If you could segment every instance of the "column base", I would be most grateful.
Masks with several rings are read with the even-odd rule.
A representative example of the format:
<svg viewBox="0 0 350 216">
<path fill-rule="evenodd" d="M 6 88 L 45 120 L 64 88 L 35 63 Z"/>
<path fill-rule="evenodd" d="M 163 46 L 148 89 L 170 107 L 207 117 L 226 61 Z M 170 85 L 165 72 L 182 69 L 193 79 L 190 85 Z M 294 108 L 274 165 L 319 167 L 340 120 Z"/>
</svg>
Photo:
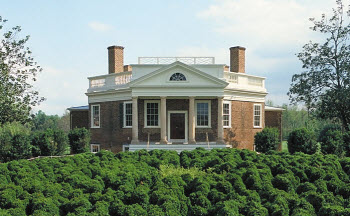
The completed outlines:
<svg viewBox="0 0 350 216">
<path fill-rule="evenodd" d="M 160 140 L 160 144 L 168 144 L 168 141 L 164 139 L 165 140 Z"/>
<path fill-rule="evenodd" d="M 192 139 L 194 140 L 190 140 L 189 139 L 188 144 L 196 144 L 196 140 Z"/>
<path fill-rule="evenodd" d="M 131 144 L 139 144 L 139 140 L 133 140 L 132 139 Z"/>
<path fill-rule="evenodd" d="M 223 139 L 219 139 L 215 142 L 218 144 L 225 144 L 225 141 Z"/>
</svg>

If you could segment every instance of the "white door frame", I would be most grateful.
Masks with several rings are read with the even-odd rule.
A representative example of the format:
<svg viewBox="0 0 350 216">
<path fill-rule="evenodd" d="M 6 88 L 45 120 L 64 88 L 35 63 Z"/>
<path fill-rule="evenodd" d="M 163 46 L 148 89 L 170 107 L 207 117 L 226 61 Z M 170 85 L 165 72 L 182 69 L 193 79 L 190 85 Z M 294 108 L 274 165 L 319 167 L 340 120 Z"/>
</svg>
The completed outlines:
<svg viewBox="0 0 350 216">
<path fill-rule="evenodd" d="M 175 111 L 168 111 L 168 130 L 167 130 L 169 142 L 180 142 L 187 143 L 188 141 L 188 111 L 184 110 L 179 110 Z M 170 120 L 171 122 L 170 115 L 172 113 L 184 113 L 185 115 L 185 139 L 171 139 L 170 134 L 170 126 L 171 128 Z"/>
</svg>

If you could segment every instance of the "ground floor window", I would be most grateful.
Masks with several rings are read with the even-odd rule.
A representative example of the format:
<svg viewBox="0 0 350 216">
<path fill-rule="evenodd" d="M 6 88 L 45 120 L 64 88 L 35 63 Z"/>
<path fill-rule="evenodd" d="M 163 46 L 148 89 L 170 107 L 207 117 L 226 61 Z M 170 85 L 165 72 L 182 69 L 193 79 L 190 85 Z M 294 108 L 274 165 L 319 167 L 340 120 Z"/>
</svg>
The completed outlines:
<svg viewBox="0 0 350 216">
<path fill-rule="evenodd" d="M 253 122 L 253 126 L 256 128 L 260 128 L 261 126 L 261 115 L 262 109 L 261 104 L 254 104 L 253 119 L 254 117 Z"/>
<path fill-rule="evenodd" d="M 91 151 L 92 153 L 96 153 L 100 151 L 100 144 L 92 144 L 90 145 Z"/>
<path fill-rule="evenodd" d="M 231 126 L 231 102 L 229 101 L 225 101 L 223 104 L 223 127 L 226 128 L 230 128 Z"/>
<path fill-rule="evenodd" d="M 159 101 L 145 101 L 145 127 L 159 127 L 159 123 L 160 103 Z"/>
<path fill-rule="evenodd" d="M 195 102 L 196 114 L 196 127 L 211 127 L 210 117 L 211 111 L 211 105 L 210 101 L 201 101 L 199 100 Z"/>
<path fill-rule="evenodd" d="M 94 128 L 99 128 L 100 126 L 100 105 L 92 105 L 91 108 L 91 127 Z"/>
<path fill-rule="evenodd" d="M 132 102 L 124 102 L 124 113 L 123 111 L 124 119 L 124 128 L 132 127 Z"/>
</svg>

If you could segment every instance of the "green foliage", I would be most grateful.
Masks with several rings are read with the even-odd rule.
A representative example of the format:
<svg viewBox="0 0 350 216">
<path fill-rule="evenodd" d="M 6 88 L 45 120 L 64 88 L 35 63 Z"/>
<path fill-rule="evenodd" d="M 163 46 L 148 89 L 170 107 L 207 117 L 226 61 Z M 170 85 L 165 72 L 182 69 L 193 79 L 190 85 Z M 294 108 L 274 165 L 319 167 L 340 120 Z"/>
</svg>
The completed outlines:
<svg viewBox="0 0 350 216">
<path fill-rule="evenodd" d="M 31 122 L 32 124 L 32 130 L 35 131 L 44 131 L 48 129 L 56 130 L 58 129 L 62 130 L 66 133 L 68 133 L 70 129 L 70 121 L 69 114 L 68 112 L 64 113 L 61 117 L 57 115 L 46 115 L 43 111 L 39 110 L 33 117 Z"/>
<path fill-rule="evenodd" d="M 322 130 L 318 139 L 318 140 L 321 144 L 321 152 L 324 154 L 335 154 L 338 156 L 343 156 L 345 152 L 344 151 L 344 140 L 342 132 L 339 130 L 337 130 L 332 127 L 326 127 L 326 128 Z"/>
<path fill-rule="evenodd" d="M 38 96 L 39 92 L 34 89 L 32 84 L 36 81 L 37 74 L 41 71 L 41 67 L 37 65 L 32 56 L 30 49 L 24 46 L 29 39 L 29 35 L 24 38 L 17 38 L 21 31 L 20 26 L 11 27 L 10 30 L 5 31 L 5 25 L 7 21 L 0 16 L 0 32 L 1 36 L 0 45 L 0 111 L 0 124 L 17 121 L 23 123 L 30 121 L 30 112 L 33 106 L 39 105 L 38 104 L 45 99 Z"/>
<path fill-rule="evenodd" d="M 316 153 L 317 148 L 317 144 L 315 134 L 311 131 L 305 128 L 301 128 L 293 131 L 289 134 L 288 141 L 288 149 L 289 153 L 293 154 L 296 152 L 302 152 L 306 154 L 312 154 Z"/>
<path fill-rule="evenodd" d="M 69 144 L 72 152 L 76 154 L 77 153 L 82 153 L 87 152 L 89 151 L 90 139 L 90 133 L 87 129 L 83 128 L 76 128 L 72 130 L 71 130 L 68 135 L 69 140 Z"/>
<path fill-rule="evenodd" d="M 30 143 L 30 131 L 28 126 L 15 122 L 7 123 L 3 124 L 0 128 L 0 161 L 5 162 L 12 160 L 27 158 L 31 156 L 32 147 Z"/>
<path fill-rule="evenodd" d="M 41 155 L 42 156 L 61 155 L 63 154 L 68 145 L 68 138 L 65 133 L 61 130 L 57 129 L 48 129 L 45 131 L 37 131 L 33 133 L 32 138 L 33 152 L 33 156 L 37 156 Z"/>
<path fill-rule="evenodd" d="M 31 161 L 23 160 L 0 164 L 0 215 L 6 215 L 267 215 L 311 215 L 349 215 L 350 211 L 350 174 L 350 158 L 339 158 L 335 155 L 307 154 L 297 152 L 293 155 L 271 151 L 267 154 L 258 154 L 249 150 L 227 149 L 216 149 L 209 151 L 200 148 L 193 151 L 185 151 L 179 155 L 174 151 L 157 150 L 151 151 L 123 152 L 115 155 L 111 152 L 103 151 L 95 154 L 87 153 L 61 158 L 43 158 Z"/>
<path fill-rule="evenodd" d="M 279 136 L 279 132 L 277 128 L 272 128 L 266 127 L 268 128 L 264 128 L 261 132 L 256 133 L 254 137 L 254 143 L 256 147 L 256 151 L 264 153 L 269 151 L 272 150 L 276 150 L 279 143 L 280 143 Z"/>
<path fill-rule="evenodd" d="M 321 34 L 325 41 L 315 43 L 311 41 L 303 46 L 303 50 L 297 55 L 302 63 L 304 72 L 293 75 L 291 87 L 288 93 L 292 102 L 303 102 L 310 111 L 315 111 L 318 117 L 324 119 L 338 119 L 342 124 L 346 131 L 350 131 L 350 96 L 350 80 L 349 71 L 350 45 L 349 41 L 350 31 L 350 23 L 349 21 L 350 11 L 345 9 L 341 0 L 336 0 L 337 8 L 333 8 L 333 14 L 329 16 L 323 14 L 320 20 L 310 19 L 313 23 L 312 30 Z"/>
</svg>

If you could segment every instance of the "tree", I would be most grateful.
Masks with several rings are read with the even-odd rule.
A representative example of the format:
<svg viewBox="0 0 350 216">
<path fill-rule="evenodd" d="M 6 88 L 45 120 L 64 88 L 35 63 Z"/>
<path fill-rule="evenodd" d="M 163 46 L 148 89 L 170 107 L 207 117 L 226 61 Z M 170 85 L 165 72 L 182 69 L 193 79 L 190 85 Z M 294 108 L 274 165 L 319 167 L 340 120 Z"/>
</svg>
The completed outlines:
<svg viewBox="0 0 350 216">
<path fill-rule="evenodd" d="M 311 131 L 305 128 L 301 128 L 293 131 L 289 134 L 288 141 L 288 149 L 289 153 L 293 154 L 296 152 L 302 152 L 306 154 L 312 154 L 316 153 L 317 147 L 316 137 L 313 131 Z"/>
<path fill-rule="evenodd" d="M 324 35 L 326 40 L 322 43 L 316 43 L 311 41 L 303 46 L 303 50 L 297 56 L 302 63 L 305 71 L 300 74 L 293 75 L 292 82 L 288 95 L 293 103 L 304 102 L 309 111 L 315 111 L 318 117 L 324 119 L 331 119 L 336 118 L 340 120 L 345 130 L 350 131 L 350 97 L 348 97 L 350 94 L 350 45 L 349 41 L 350 31 L 350 23 L 345 23 L 344 12 L 344 6 L 341 0 L 336 0 L 337 8 L 333 9 L 333 15 L 328 19 L 324 13 L 319 21 L 312 18 L 309 20 L 313 22 L 311 29 Z M 346 16 L 350 17 L 349 9 Z"/>
<path fill-rule="evenodd" d="M 0 16 L 0 31 L 2 35 L 0 38 L 0 123 L 17 121 L 23 123 L 29 121 L 30 113 L 33 107 L 37 105 L 45 99 L 40 97 L 38 91 L 34 90 L 32 83 L 36 81 L 36 74 L 41 71 L 41 67 L 37 65 L 32 56 L 29 48 L 24 45 L 29 39 L 29 35 L 21 39 L 17 39 L 18 35 L 21 31 L 20 26 L 16 26 L 3 33 L 3 29 L 7 21 Z"/>
<path fill-rule="evenodd" d="M 279 132 L 277 128 L 271 128 L 267 127 L 262 130 L 262 131 L 255 134 L 254 139 L 254 143 L 256 147 L 256 151 L 264 153 L 269 151 L 272 150 L 276 150 L 279 143 L 280 143 L 279 136 Z"/>
</svg>

